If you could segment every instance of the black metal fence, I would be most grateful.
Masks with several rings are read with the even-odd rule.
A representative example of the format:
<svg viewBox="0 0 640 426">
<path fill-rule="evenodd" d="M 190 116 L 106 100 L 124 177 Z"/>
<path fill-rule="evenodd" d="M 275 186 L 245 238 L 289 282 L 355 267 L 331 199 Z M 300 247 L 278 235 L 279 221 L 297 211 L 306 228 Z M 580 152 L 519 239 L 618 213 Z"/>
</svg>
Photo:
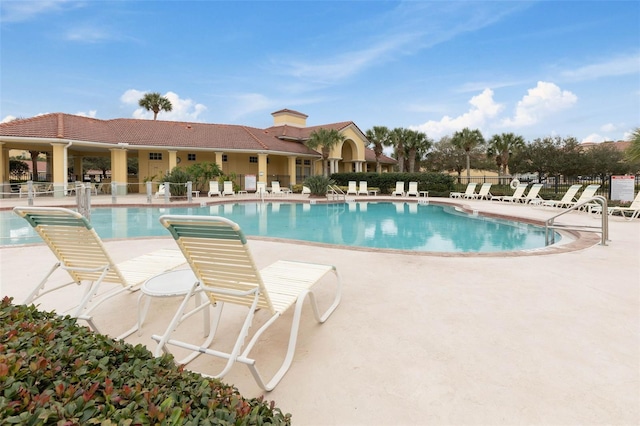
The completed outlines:
<svg viewBox="0 0 640 426">
<path fill-rule="evenodd" d="M 458 177 L 456 176 L 454 191 L 463 192 L 469 183 L 492 183 L 491 192 L 494 195 L 510 195 L 513 191 L 510 185 L 513 179 L 517 179 L 521 183 L 541 183 L 544 185 L 540 192 L 540 197 L 553 199 L 563 195 L 569 187 L 575 184 L 581 184 L 585 187 L 592 184 L 597 184 L 601 186 L 595 194 L 610 198 L 611 194 L 611 176 L 606 176 L 604 179 L 591 177 L 568 178 L 560 177 L 562 178 L 550 177 L 541 180 L 536 177 L 520 176 L 472 176 L 468 179 L 465 175 Z M 635 175 L 635 191 L 640 190 L 640 175 Z"/>
</svg>

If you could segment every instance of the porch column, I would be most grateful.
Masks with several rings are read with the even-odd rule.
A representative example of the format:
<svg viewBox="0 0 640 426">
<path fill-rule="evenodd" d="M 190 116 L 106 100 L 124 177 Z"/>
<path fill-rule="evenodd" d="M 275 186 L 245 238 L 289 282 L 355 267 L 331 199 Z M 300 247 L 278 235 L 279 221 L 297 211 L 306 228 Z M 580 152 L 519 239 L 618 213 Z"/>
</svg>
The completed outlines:
<svg viewBox="0 0 640 426">
<path fill-rule="evenodd" d="M 81 182 L 83 181 L 82 157 L 78 155 L 77 154 L 74 158 L 73 166 L 74 174 L 77 180 Z"/>
<path fill-rule="evenodd" d="M 52 177 L 52 153 L 47 151 L 46 153 L 45 151 L 46 167 L 46 171 L 45 171 L 47 178 L 53 180 Z"/>
<path fill-rule="evenodd" d="M 169 150 L 168 153 L 168 164 L 169 172 L 171 172 L 177 165 L 177 151 L 173 150 Z"/>
<path fill-rule="evenodd" d="M 258 182 L 262 182 L 267 183 L 267 171 L 268 173 L 267 164 L 267 160 L 268 154 L 266 153 L 258 153 Z"/>
<path fill-rule="evenodd" d="M 224 152 L 215 152 L 215 162 L 218 166 L 221 171 L 223 171 L 223 156 Z"/>
<path fill-rule="evenodd" d="M 288 157 L 288 171 L 290 178 L 290 184 L 292 185 L 296 185 L 297 181 L 296 180 L 296 156 L 292 156 Z"/>
<path fill-rule="evenodd" d="M 122 148 L 120 149 L 111 149 L 111 181 L 119 184 L 117 187 L 117 195 L 126 195 L 127 191 L 127 149 Z"/>
<path fill-rule="evenodd" d="M 53 149 L 52 158 L 52 176 L 54 193 L 54 197 L 64 197 L 66 194 L 68 175 L 67 167 L 68 161 L 67 154 L 68 156 L 67 145 L 59 144 L 52 144 Z"/>
<path fill-rule="evenodd" d="M 9 156 L 4 147 L 4 143 L 0 142 L 0 198 L 6 198 L 5 193 L 10 193 L 11 191 L 10 182 L 8 174 L 9 170 L 8 160 Z"/>
<path fill-rule="evenodd" d="M 332 158 L 330 159 L 329 160 L 329 166 L 330 174 L 333 174 L 338 172 L 338 163 L 339 159 L 336 159 Z"/>
</svg>

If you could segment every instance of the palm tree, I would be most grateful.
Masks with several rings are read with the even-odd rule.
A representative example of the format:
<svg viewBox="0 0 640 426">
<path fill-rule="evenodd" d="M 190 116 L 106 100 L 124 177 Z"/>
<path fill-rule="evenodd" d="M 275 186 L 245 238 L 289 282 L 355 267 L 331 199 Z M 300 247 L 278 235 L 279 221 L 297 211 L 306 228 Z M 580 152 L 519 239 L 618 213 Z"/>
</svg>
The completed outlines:
<svg viewBox="0 0 640 426">
<path fill-rule="evenodd" d="M 452 138 L 452 142 L 454 146 L 465 151 L 466 157 L 467 180 L 470 181 L 470 152 L 472 149 L 485 143 L 484 139 L 480 131 L 477 129 L 472 130 L 468 128 L 465 128 L 460 131 L 455 132 Z"/>
<path fill-rule="evenodd" d="M 375 155 L 376 161 L 376 172 L 381 174 L 381 165 L 379 161 L 380 156 L 382 155 L 384 146 L 389 144 L 390 130 L 385 126 L 374 126 L 373 128 L 366 131 L 366 136 L 372 146 Z"/>
<path fill-rule="evenodd" d="M 628 160 L 634 162 L 640 159 L 640 127 L 635 129 L 631 136 L 631 142 L 630 146 L 626 150 L 625 154 Z"/>
<path fill-rule="evenodd" d="M 499 135 L 493 135 L 489 142 L 489 145 L 487 155 L 491 157 L 496 157 L 496 162 L 499 166 L 499 175 L 507 175 L 509 172 L 508 166 L 509 160 L 511 154 L 520 150 L 525 146 L 524 138 L 522 136 L 511 133 L 503 133 Z"/>
<path fill-rule="evenodd" d="M 321 147 L 321 151 L 323 164 L 323 176 L 328 176 L 327 164 L 326 162 L 329 156 L 331 149 L 338 144 L 344 142 L 345 136 L 343 135 L 335 129 L 327 129 L 322 128 L 315 130 L 311 133 L 309 139 L 305 140 L 305 145 L 312 149 L 316 150 Z"/>
<path fill-rule="evenodd" d="M 390 133 L 389 139 L 391 144 L 395 149 L 395 155 L 398 162 L 399 170 L 400 174 L 404 172 L 405 160 L 405 141 L 411 137 L 409 129 L 401 128 L 394 128 Z"/>
<path fill-rule="evenodd" d="M 156 120 L 157 116 L 160 111 L 172 111 L 172 106 L 171 102 L 167 98 L 160 95 L 160 93 L 155 92 L 151 93 L 146 93 L 139 101 L 139 106 L 144 108 L 148 111 L 153 111 L 154 115 L 154 120 Z"/>
<path fill-rule="evenodd" d="M 409 166 L 409 173 L 415 173 L 415 168 L 416 160 L 418 156 L 422 157 L 423 154 L 431 148 L 432 142 L 425 133 L 413 130 L 408 130 L 406 139 L 404 145 L 408 158 Z"/>
</svg>

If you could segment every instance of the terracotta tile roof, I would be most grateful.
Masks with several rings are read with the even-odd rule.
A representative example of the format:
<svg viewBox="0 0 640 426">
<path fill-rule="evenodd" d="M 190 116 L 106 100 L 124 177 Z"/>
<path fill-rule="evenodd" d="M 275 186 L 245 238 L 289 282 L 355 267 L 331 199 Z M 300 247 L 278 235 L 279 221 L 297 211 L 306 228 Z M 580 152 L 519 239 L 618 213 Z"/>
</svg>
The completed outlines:
<svg viewBox="0 0 640 426">
<path fill-rule="evenodd" d="M 585 142 L 581 143 L 581 146 L 586 149 L 589 149 L 594 146 L 599 145 L 608 145 L 612 146 L 617 150 L 622 152 L 626 150 L 631 144 L 631 142 L 629 141 L 606 141 L 604 142 L 599 142 L 601 143 L 593 142 Z"/>
<path fill-rule="evenodd" d="M 397 164 L 397 160 L 382 154 L 379 159 L 380 164 Z M 376 160 L 374 151 L 370 149 L 366 149 L 365 154 L 365 161 L 368 162 L 375 162 Z"/>
<path fill-rule="evenodd" d="M 361 133 L 353 122 L 349 121 L 302 128 L 284 125 L 261 129 L 238 125 L 233 125 L 130 119 L 124 118 L 103 120 L 62 113 L 53 113 L 25 119 L 21 119 L 0 124 L 0 137 L 26 137 L 52 139 L 66 139 L 87 142 L 98 142 L 111 144 L 126 143 L 134 147 L 155 147 L 217 149 L 228 151 L 248 151 L 253 152 L 268 151 L 276 153 L 318 156 L 317 152 L 306 147 L 303 143 L 314 130 L 321 128 L 344 130 L 351 125 Z M 372 153 L 367 152 L 367 161 Z M 385 157 L 394 164 L 395 160 Z"/>
<path fill-rule="evenodd" d="M 305 118 L 305 120 L 309 116 L 305 114 L 298 111 L 293 110 L 284 108 L 286 109 L 283 109 L 273 112 L 272 115 L 286 114 L 297 115 Z"/>
</svg>

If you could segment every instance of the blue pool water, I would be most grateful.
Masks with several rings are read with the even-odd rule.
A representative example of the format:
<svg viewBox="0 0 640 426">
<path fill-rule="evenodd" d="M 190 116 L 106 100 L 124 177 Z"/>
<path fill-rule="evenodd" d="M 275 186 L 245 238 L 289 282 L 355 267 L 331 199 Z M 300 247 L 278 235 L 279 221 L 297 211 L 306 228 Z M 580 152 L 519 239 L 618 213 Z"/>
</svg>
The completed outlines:
<svg viewBox="0 0 640 426">
<path fill-rule="evenodd" d="M 161 226 L 157 219 L 163 214 L 210 215 L 224 216 L 238 223 L 247 236 L 260 236 L 347 246 L 433 252 L 486 252 L 517 251 L 545 247 L 545 229 L 528 224 L 460 213 L 451 207 L 431 204 L 376 202 L 367 202 L 328 204 L 273 203 L 254 203 L 222 204 L 204 207 L 157 208 L 151 207 L 94 208 L 91 213 L 91 222 L 102 239 L 159 236 L 169 236 L 168 231 Z M 40 238 L 26 221 L 11 211 L 2 211 L 0 215 L 0 246 L 42 242 Z"/>
</svg>

